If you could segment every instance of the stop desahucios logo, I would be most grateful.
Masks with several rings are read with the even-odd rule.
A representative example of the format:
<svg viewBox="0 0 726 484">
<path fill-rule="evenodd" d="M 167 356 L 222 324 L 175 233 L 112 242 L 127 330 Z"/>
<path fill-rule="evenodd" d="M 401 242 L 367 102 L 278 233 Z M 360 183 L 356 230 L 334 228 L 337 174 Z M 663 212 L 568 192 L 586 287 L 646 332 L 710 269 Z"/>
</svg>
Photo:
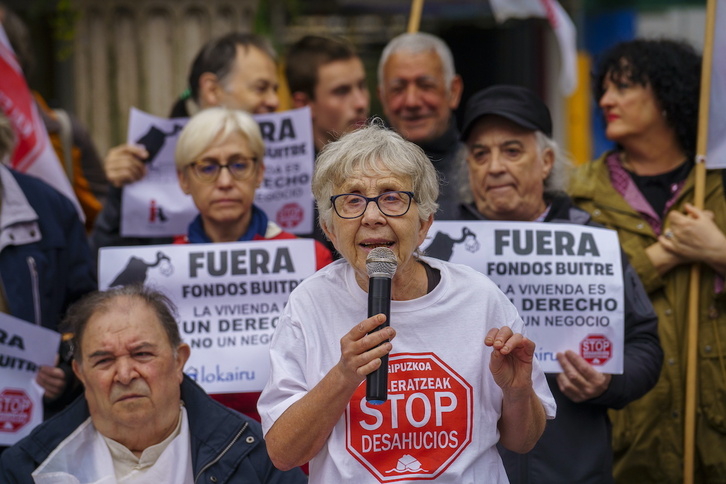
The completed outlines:
<svg viewBox="0 0 726 484">
<path fill-rule="evenodd" d="M 370 405 L 365 398 L 365 380 L 354 393 L 346 413 L 346 449 L 381 482 L 390 482 L 402 480 L 431 480 L 440 475 L 461 453 L 471 441 L 473 415 L 472 386 L 432 353 L 394 354 L 389 357 L 388 400 L 381 405 Z"/>
</svg>

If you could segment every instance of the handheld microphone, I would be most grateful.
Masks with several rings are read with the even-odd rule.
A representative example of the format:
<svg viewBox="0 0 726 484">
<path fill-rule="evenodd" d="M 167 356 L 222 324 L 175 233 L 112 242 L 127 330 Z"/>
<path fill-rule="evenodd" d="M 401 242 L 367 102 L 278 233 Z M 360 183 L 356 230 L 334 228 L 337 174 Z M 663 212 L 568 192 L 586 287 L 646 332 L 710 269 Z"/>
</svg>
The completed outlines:
<svg viewBox="0 0 726 484">
<path fill-rule="evenodd" d="M 392 250 L 386 247 L 376 247 L 370 251 L 366 259 L 366 267 L 369 277 L 368 306 L 368 317 L 381 313 L 386 316 L 386 321 L 373 331 L 377 331 L 390 325 L 391 282 L 397 267 L 397 259 Z M 381 366 L 366 377 L 366 400 L 373 405 L 383 404 L 387 399 L 388 365 L 388 355 L 381 357 Z"/>
</svg>

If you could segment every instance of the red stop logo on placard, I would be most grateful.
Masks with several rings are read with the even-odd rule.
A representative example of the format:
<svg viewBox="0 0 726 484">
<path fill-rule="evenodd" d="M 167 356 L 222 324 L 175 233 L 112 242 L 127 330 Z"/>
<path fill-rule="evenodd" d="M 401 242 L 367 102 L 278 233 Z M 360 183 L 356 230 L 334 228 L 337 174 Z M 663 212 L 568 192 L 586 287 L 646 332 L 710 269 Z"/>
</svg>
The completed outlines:
<svg viewBox="0 0 726 484">
<path fill-rule="evenodd" d="M 580 354 L 587 362 L 594 366 L 603 365 L 612 357 L 612 343 L 605 335 L 599 334 L 592 334 L 583 339 L 580 344 Z"/>
<path fill-rule="evenodd" d="M 287 203 L 276 213 L 276 221 L 279 226 L 283 228 L 294 228 L 302 221 L 304 214 L 302 207 L 296 203 Z"/>
<path fill-rule="evenodd" d="M 31 400 L 23 390 L 15 389 L 4 389 L 0 394 L 0 432 L 16 432 L 21 428 L 30 422 L 33 405 Z"/>
<path fill-rule="evenodd" d="M 391 355 L 389 359 L 388 400 L 381 405 L 369 405 L 365 398 L 365 380 L 356 390 L 346 411 L 346 449 L 381 482 L 388 482 L 404 480 L 431 480 L 442 474 L 471 442 L 473 413 L 472 386 L 432 353 Z"/>
</svg>

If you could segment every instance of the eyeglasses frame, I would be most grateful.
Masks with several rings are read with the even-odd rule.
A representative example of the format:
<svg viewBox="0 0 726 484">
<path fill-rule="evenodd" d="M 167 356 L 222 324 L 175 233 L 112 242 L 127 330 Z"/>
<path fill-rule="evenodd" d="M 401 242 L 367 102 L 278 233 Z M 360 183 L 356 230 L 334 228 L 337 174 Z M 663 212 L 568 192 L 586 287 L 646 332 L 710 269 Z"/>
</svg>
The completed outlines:
<svg viewBox="0 0 726 484">
<path fill-rule="evenodd" d="M 253 169 L 249 171 L 249 175 L 239 178 L 233 174 L 232 170 L 229 167 L 229 163 L 224 164 L 216 162 L 217 163 L 211 163 L 219 166 L 219 170 L 214 178 L 208 180 L 203 178 L 194 167 L 198 165 L 201 160 L 197 160 L 193 161 L 187 165 L 195 175 L 199 181 L 207 183 L 213 183 L 217 181 L 222 172 L 222 169 L 227 168 L 231 178 L 236 181 L 243 181 L 252 178 L 258 167 L 257 165 L 258 157 L 249 157 L 243 156 L 242 158 L 246 161 L 251 161 L 253 165 Z"/>
<path fill-rule="evenodd" d="M 348 220 L 356 219 L 363 216 L 368 206 L 371 202 L 375 202 L 376 206 L 383 215 L 389 217 L 401 217 L 407 214 L 410 209 L 412 202 L 415 201 L 415 196 L 413 192 L 400 190 L 390 190 L 382 193 L 375 197 L 367 197 L 363 195 L 354 193 L 345 193 L 331 196 L 330 201 L 334 211 L 338 217 Z M 396 215 L 389 215 L 382 210 L 379 204 L 380 197 L 392 193 L 403 193 L 409 195 L 409 201 L 407 209 L 403 213 Z M 356 196 L 366 200 L 365 206 L 359 215 L 352 217 L 347 217 L 343 216 L 339 213 L 335 204 L 335 201 L 338 197 L 347 196 Z"/>
</svg>

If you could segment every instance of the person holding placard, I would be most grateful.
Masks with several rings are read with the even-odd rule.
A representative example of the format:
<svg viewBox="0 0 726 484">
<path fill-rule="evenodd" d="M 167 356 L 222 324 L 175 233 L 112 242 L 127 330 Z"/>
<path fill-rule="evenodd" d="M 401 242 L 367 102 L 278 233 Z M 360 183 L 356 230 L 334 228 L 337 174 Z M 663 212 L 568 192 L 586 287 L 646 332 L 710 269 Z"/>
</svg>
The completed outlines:
<svg viewBox="0 0 726 484">
<path fill-rule="evenodd" d="M 276 55 L 268 40 L 255 34 L 233 32 L 210 40 L 199 51 L 190 68 L 188 95 L 178 101 L 172 110 L 171 117 L 184 117 L 201 109 L 216 106 L 224 106 L 231 109 L 239 109 L 255 114 L 274 112 L 279 106 Z M 120 236 L 122 187 L 140 179 L 146 174 L 146 164 L 149 154 L 143 146 L 123 144 L 109 150 L 104 161 L 105 174 L 111 185 L 106 202 L 98 217 L 90 238 L 93 250 L 108 246 L 165 244 L 171 242 L 170 237 L 145 238 Z"/>
<path fill-rule="evenodd" d="M 312 187 L 320 212 L 322 228 L 343 258 L 303 281 L 290 295 L 271 343 L 271 375 L 258 403 L 270 457 L 280 470 L 310 462 L 310 482 L 374 484 L 389 478 L 443 482 L 508 482 L 496 448 L 497 442 L 519 453 L 532 448 L 556 409 L 534 351 L 535 344 L 520 333 L 524 325 L 514 306 L 489 278 L 471 268 L 421 256 L 417 248 L 423 242 L 437 209 L 438 182 L 436 171 L 422 149 L 375 121 L 326 145 L 317 159 Z M 390 254 L 390 321 L 381 313 L 365 316 L 371 281 L 367 261 L 376 251 Z M 366 376 L 381 368 L 387 369 L 387 399 L 366 398 Z"/>
<path fill-rule="evenodd" d="M 204 109 L 192 117 L 182 131 L 176 146 L 175 160 L 179 182 L 183 192 L 190 195 L 199 211 L 199 215 L 191 222 L 187 235 L 176 238 L 175 243 L 212 243 L 242 241 L 292 239 L 295 235 L 285 232 L 254 204 L 255 192 L 262 182 L 265 170 L 263 161 L 264 143 L 258 125 L 250 115 L 242 111 L 218 107 Z M 215 399 L 234 409 L 259 419 L 256 408 L 259 393 L 213 394 Z M 332 262 L 332 253 L 319 242 L 315 241 L 316 268 L 319 269 Z"/>
<path fill-rule="evenodd" d="M 546 376 L 558 406 L 558 417 L 548 424 L 541 439 L 529 453 L 518 454 L 499 447 L 510 481 L 514 483 L 613 483 L 610 424 L 607 408 L 620 408 L 646 394 L 656 384 L 662 360 L 662 352 L 658 342 L 656 316 L 639 279 L 623 255 L 624 315 L 625 327 L 623 375 L 602 374 L 577 352 L 569 350 L 556 355 L 563 372 Z M 461 206 L 459 220 L 529 221 L 594 225 L 588 213 L 575 207 L 564 193 L 570 164 L 552 138 L 552 124 L 549 109 L 531 90 L 519 86 L 500 85 L 487 88 L 473 95 L 466 105 L 462 135 L 467 155 L 461 166 L 463 178 L 468 176 L 469 183 L 462 188 L 462 199 L 469 201 Z"/>
<path fill-rule="evenodd" d="M 0 311 L 28 322 L 56 331 L 61 331 L 61 320 L 68 306 L 85 294 L 96 289 L 96 279 L 84 228 L 72 203 L 69 199 L 39 179 L 10 169 L 5 164 L 15 148 L 15 137 L 10 121 L 0 109 Z M 57 367 L 41 366 L 36 379 L 44 390 L 46 417 L 63 408 L 75 394 L 69 356 L 62 346 Z M 7 344 L 3 335 L 0 342 Z"/>
<path fill-rule="evenodd" d="M 701 58 L 692 47 L 677 41 L 637 39 L 616 45 L 604 54 L 596 70 L 593 88 L 606 122 L 606 137 L 617 145 L 597 160 L 579 167 L 568 190 L 577 205 L 590 213 L 595 221 L 617 231 L 625 252 L 643 284 L 658 315 L 660 340 L 665 353 L 661 376 L 653 391 L 613 415 L 613 425 L 616 478 L 622 482 L 680 483 L 683 477 L 686 358 L 686 331 L 689 307 L 688 298 L 692 263 L 700 263 L 698 353 L 697 409 L 695 435 L 695 482 L 726 482 L 726 298 L 722 292 L 726 270 L 726 206 L 722 170 L 709 170 L 706 175 L 704 211 L 688 203 L 694 200 L 695 172 L 694 168 L 701 73 Z"/>
</svg>

